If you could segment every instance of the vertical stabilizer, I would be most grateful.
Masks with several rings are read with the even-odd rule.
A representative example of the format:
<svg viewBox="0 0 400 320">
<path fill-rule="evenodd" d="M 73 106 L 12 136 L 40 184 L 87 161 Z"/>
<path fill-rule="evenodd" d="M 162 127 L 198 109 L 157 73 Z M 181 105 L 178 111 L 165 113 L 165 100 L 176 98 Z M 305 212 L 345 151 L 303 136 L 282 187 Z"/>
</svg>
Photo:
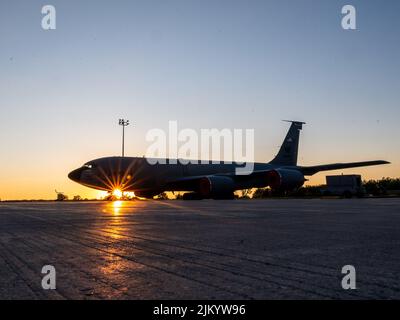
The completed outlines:
<svg viewBox="0 0 400 320">
<path fill-rule="evenodd" d="M 292 123 L 278 153 L 275 157 L 270 163 L 275 164 L 289 166 L 293 166 L 297 165 L 298 151 L 300 131 L 304 122 L 283 120 Z"/>
</svg>

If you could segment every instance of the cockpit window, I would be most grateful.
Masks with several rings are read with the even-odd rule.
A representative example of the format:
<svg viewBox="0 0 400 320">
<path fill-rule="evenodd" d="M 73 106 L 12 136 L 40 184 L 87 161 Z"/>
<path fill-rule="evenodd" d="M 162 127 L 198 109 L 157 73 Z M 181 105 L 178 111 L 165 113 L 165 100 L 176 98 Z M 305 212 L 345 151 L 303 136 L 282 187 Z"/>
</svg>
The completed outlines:
<svg viewBox="0 0 400 320">
<path fill-rule="evenodd" d="M 97 166 L 93 163 L 85 163 L 83 167 L 90 169 L 94 168 Z"/>
</svg>

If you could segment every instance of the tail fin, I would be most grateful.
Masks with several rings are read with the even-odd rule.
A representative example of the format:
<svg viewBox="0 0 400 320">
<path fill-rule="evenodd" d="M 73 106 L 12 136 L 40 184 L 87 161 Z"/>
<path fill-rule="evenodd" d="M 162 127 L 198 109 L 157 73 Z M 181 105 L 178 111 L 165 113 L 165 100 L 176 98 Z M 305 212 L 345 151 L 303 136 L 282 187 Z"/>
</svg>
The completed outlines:
<svg viewBox="0 0 400 320">
<path fill-rule="evenodd" d="M 283 120 L 287 122 L 291 122 L 291 125 L 283 143 L 278 153 L 275 157 L 270 163 L 272 164 L 276 164 L 288 166 L 293 166 L 297 165 L 298 150 L 300 130 L 302 129 L 302 125 L 305 124 L 304 122 Z"/>
</svg>

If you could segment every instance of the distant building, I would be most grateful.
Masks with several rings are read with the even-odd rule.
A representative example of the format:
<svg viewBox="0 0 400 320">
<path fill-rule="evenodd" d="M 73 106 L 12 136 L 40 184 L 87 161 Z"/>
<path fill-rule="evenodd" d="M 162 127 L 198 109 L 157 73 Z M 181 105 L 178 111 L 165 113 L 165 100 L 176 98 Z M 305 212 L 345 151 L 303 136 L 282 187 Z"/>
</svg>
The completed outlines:
<svg viewBox="0 0 400 320">
<path fill-rule="evenodd" d="M 338 175 L 326 176 L 326 186 L 323 190 L 323 195 L 332 195 L 343 196 L 347 198 L 351 198 L 353 196 L 363 196 L 365 193 L 365 189 L 362 184 L 361 175 L 351 174 L 353 175 Z"/>
</svg>

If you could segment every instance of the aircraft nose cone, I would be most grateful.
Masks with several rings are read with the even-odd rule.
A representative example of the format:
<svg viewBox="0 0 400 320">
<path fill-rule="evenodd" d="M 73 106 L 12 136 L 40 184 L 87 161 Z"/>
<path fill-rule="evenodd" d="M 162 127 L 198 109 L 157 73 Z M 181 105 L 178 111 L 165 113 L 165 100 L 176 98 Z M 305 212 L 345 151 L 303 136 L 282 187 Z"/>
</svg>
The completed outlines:
<svg viewBox="0 0 400 320">
<path fill-rule="evenodd" d="M 77 168 L 79 169 L 76 169 L 72 171 L 68 174 L 68 178 L 76 182 L 79 182 L 80 181 L 82 172 L 82 168 Z"/>
</svg>

